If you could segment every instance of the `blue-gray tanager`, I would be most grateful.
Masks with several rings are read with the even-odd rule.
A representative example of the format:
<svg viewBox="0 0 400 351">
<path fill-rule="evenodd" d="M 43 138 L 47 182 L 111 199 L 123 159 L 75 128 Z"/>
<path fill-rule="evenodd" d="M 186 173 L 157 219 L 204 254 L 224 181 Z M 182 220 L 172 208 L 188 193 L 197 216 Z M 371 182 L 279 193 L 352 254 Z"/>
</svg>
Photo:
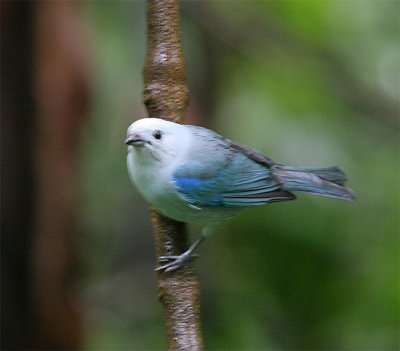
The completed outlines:
<svg viewBox="0 0 400 351">
<path fill-rule="evenodd" d="M 144 197 L 164 215 L 178 221 L 198 224 L 204 227 L 202 234 L 187 251 L 178 256 L 164 256 L 159 258 L 160 262 L 167 263 L 156 269 L 164 271 L 175 270 L 194 257 L 192 252 L 211 231 L 215 224 L 231 217 L 241 209 L 279 201 L 293 200 L 296 196 L 290 191 L 299 191 L 347 200 L 355 200 L 355 194 L 344 186 L 346 179 L 345 174 L 338 167 L 320 168 L 305 168 L 289 167 L 274 161 L 256 150 L 227 139 L 206 128 L 189 125 L 183 125 L 156 118 L 143 118 L 129 125 L 125 142 L 128 146 L 127 164 L 130 178 Z"/>
</svg>

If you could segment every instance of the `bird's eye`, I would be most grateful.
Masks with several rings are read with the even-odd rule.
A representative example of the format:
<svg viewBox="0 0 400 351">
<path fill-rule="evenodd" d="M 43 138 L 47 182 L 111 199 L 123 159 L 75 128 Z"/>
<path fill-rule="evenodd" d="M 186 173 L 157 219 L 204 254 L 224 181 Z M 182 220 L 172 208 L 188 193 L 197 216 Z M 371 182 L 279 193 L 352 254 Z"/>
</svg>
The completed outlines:
<svg viewBox="0 0 400 351">
<path fill-rule="evenodd" d="M 160 140 L 162 136 L 162 133 L 158 130 L 154 132 L 153 135 L 156 140 Z"/>
</svg>

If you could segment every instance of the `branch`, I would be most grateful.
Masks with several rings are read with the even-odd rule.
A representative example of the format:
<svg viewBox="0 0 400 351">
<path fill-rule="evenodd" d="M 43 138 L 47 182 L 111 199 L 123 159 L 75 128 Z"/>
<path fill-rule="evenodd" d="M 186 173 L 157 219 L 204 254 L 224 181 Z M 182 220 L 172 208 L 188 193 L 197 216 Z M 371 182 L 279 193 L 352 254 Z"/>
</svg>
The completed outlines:
<svg viewBox="0 0 400 351">
<path fill-rule="evenodd" d="M 144 72 L 144 101 L 150 117 L 160 117 L 177 122 L 183 122 L 183 115 L 188 103 L 189 95 L 185 80 L 185 68 L 181 42 L 181 38 L 179 18 L 179 0 L 147 0 L 148 29 L 148 44 L 147 55 Z M 179 270 L 168 273 L 157 272 L 158 297 L 164 306 L 167 321 L 168 345 L 170 350 L 201 350 L 203 346 L 200 324 L 200 292 L 198 280 L 194 273 L 193 267 L 189 264 Z M 179 255 L 187 249 L 187 234 L 185 224 L 164 217 L 152 208 L 152 220 L 155 234 L 156 250 L 157 257 L 164 255 Z"/>
</svg>

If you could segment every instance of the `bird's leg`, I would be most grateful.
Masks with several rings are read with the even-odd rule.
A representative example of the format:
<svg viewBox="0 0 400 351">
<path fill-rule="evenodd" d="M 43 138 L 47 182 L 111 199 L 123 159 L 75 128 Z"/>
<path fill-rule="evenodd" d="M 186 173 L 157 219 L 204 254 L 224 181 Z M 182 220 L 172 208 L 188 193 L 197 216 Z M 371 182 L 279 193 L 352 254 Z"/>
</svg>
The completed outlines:
<svg viewBox="0 0 400 351">
<path fill-rule="evenodd" d="M 189 249 L 180 255 L 174 256 L 175 255 L 163 256 L 159 257 L 159 263 L 170 262 L 157 268 L 156 267 L 156 271 L 162 271 L 166 272 L 173 271 L 180 268 L 188 262 L 198 257 L 198 254 L 191 254 L 201 243 L 205 238 L 204 236 L 200 236 L 190 247 Z"/>
<path fill-rule="evenodd" d="M 189 248 L 189 249 L 180 255 L 175 256 L 177 255 L 161 256 L 159 258 L 159 263 L 169 262 L 157 268 L 154 270 L 159 271 L 170 272 L 178 269 L 185 265 L 186 263 L 198 257 L 198 254 L 192 254 L 195 249 L 204 241 L 207 236 L 209 236 L 210 231 L 208 228 L 204 228 L 200 236 Z"/>
</svg>

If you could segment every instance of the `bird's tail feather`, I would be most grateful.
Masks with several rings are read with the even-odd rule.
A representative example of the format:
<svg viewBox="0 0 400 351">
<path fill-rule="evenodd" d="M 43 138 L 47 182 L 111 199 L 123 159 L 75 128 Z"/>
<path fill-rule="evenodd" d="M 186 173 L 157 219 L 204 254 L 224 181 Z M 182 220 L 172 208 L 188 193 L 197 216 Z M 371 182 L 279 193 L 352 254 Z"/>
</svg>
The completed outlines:
<svg viewBox="0 0 400 351">
<path fill-rule="evenodd" d="M 311 193 L 319 195 L 338 198 L 348 200 L 355 200 L 356 197 L 352 190 L 349 189 L 344 186 L 347 179 L 343 171 L 337 167 L 319 168 L 300 168 L 284 166 L 274 166 L 274 174 L 279 178 L 283 185 L 283 189 L 289 191 L 299 191 Z"/>
</svg>

